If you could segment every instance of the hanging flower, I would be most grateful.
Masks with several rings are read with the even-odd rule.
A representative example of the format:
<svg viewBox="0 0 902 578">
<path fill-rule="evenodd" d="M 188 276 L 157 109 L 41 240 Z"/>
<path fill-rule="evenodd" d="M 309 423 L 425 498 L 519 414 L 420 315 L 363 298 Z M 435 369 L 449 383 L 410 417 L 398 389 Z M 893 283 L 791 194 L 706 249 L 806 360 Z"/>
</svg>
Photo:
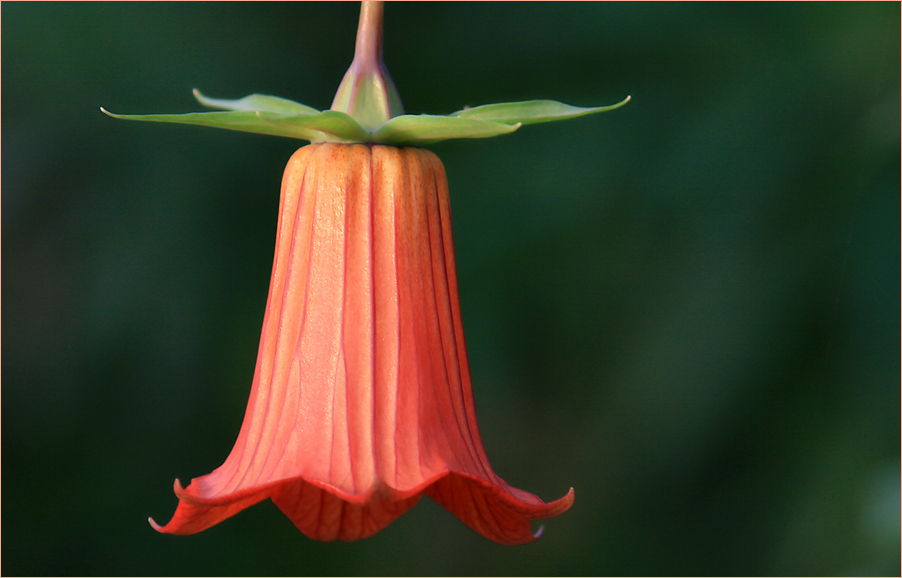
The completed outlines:
<svg viewBox="0 0 902 578">
<path fill-rule="evenodd" d="M 442 164 L 435 155 L 422 149 L 346 144 L 313 144 L 299 150 L 289 162 L 283 180 L 274 266 L 251 396 L 236 446 L 223 465 L 212 473 L 193 480 L 187 489 L 175 488 L 181 502 L 173 520 L 159 530 L 177 534 L 195 533 L 264 498 L 270 498 L 307 537 L 323 540 L 353 540 L 374 534 L 412 506 L 426 493 L 482 535 L 505 544 L 531 541 L 530 520 L 556 515 L 572 505 L 572 492 L 550 505 L 505 483 L 492 470 L 480 440 L 466 359 L 455 272 L 447 185 Z"/>
<path fill-rule="evenodd" d="M 572 506 L 574 489 L 550 504 L 503 481 L 491 468 L 479 434 L 464 341 L 454 260 L 447 181 L 441 161 L 428 150 L 390 145 L 509 133 L 523 124 L 568 118 L 612 108 L 581 109 L 546 100 L 475 107 L 447 116 L 405 115 L 381 56 L 381 2 L 363 2 L 354 63 L 342 83 L 331 110 L 322 112 L 276 97 L 254 95 L 235 101 L 209 99 L 195 92 L 200 102 L 226 111 L 180 115 L 111 115 L 122 118 L 207 125 L 308 139 L 316 143 L 301 148 L 290 159 L 283 178 L 274 262 L 253 385 L 237 442 L 223 465 L 184 488 L 175 480 L 178 509 L 166 526 L 150 523 L 162 533 L 183 534 L 197 533 L 269 497 L 305 535 L 318 540 L 354 540 L 375 534 L 427 495 L 483 536 L 505 545 L 534 541 L 530 520 L 556 516 Z"/>
</svg>

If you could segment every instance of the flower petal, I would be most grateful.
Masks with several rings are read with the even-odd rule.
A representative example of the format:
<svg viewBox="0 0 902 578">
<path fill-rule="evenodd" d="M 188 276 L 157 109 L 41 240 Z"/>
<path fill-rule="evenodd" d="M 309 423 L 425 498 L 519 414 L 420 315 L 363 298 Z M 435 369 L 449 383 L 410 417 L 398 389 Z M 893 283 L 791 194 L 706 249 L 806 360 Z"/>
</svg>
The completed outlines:
<svg viewBox="0 0 902 578">
<path fill-rule="evenodd" d="M 158 532 L 179 535 L 188 535 L 202 531 L 269 497 L 266 489 L 252 488 L 219 500 L 202 498 L 191 493 L 191 484 L 187 489 L 183 489 L 178 479 L 174 481 L 174 491 L 180 501 L 176 511 L 172 518 L 165 526 L 160 526 L 152 518 L 148 518 L 150 523 Z"/>
<path fill-rule="evenodd" d="M 183 489 L 176 481 L 175 490 L 180 502 L 173 519 L 158 531 L 179 534 L 198 532 L 269 496 L 306 536 L 321 540 L 353 540 L 371 535 L 408 510 L 425 492 L 485 537 L 507 544 L 531 542 L 530 520 L 559 514 L 572 505 L 573 493 L 549 504 L 504 482 L 491 468 L 479 433 L 465 347 L 455 267 L 447 182 L 441 162 L 429 151 L 381 146 L 324 144 L 301 148 L 289 161 L 283 181 L 274 263 L 252 390 L 237 442 L 222 466 Z"/>
<path fill-rule="evenodd" d="M 384 528 L 418 502 L 421 497 L 419 493 L 405 499 L 397 499 L 390 495 L 377 494 L 365 503 L 361 504 L 345 499 L 334 493 L 317 487 L 302 480 L 297 480 L 293 482 L 281 484 L 273 495 L 272 500 L 303 534 L 312 539 L 324 541 L 340 540 L 351 541 L 368 537 Z"/>
<path fill-rule="evenodd" d="M 510 545 L 528 543 L 536 540 L 538 536 L 531 531 L 531 520 L 555 516 L 569 509 L 574 502 L 574 492 L 572 487 L 564 497 L 546 504 L 537 497 L 514 488 L 489 483 L 485 480 L 462 474 L 451 474 L 432 485 L 426 492 L 436 502 L 446 508 L 471 528 L 485 537 L 500 543 Z M 511 493 L 511 489 L 530 497 L 529 501 L 515 498 Z"/>
</svg>

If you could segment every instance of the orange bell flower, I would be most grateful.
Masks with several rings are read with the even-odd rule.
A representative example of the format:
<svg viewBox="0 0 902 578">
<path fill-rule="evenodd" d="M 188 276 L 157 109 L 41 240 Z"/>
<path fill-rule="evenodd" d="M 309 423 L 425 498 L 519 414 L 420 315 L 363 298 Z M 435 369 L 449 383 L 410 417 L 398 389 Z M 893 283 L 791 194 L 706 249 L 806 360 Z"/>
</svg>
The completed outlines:
<svg viewBox="0 0 902 578">
<path fill-rule="evenodd" d="M 268 497 L 308 536 L 320 540 L 354 540 L 372 535 L 389 524 L 426 494 L 483 536 L 507 545 L 534 541 L 530 520 L 558 515 L 573 505 L 573 490 L 550 504 L 501 480 L 490 467 L 478 429 L 463 334 L 454 259 L 447 180 L 441 160 L 425 149 L 360 144 L 312 144 L 299 149 L 290 160 L 283 177 L 274 264 L 252 390 L 238 440 L 223 465 L 184 488 L 175 481 L 179 504 L 173 519 L 163 527 L 151 522 L 160 532 L 188 535 L 205 529 Z"/>
<path fill-rule="evenodd" d="M 524 125 L 563 120 L 619 108 L 630 99 L 608 106 L 583 108 L 545 99 L 467 107 L 449 115 L 407 115 L 382 58 L 382 1 L 362 2 L 354 59 L 329 110 L 321 111 L 299 102 L 255 93 L 237 100 L 212 99 L 194 91 L 199 103 L 218 111 L 181 114 L 119 115 L 100 109 L 114 118 L 199 125 L 303 139 L 315 143 L 298 150 L 290 160 L 283 177 L 274 264 L 252 390 L 238 440 L 223 465 L 184 488 L 176 479 L 177 511 L 165 527 L 149 521 L 159 532 L 181 534 L 197 533 L 268 497 L 308 536 L 320 540 L 354 540 L 372 535 L 389 524 L 426 494 L 485 537 L 507 545 L 535 541 L 530 520 L 555 516 L 572 507 L 574 489 L 550 504 L 501 480 L 490 467 L 478 430 L 463 334 L 454 260 L 447 181 L 441 161 L 429 151 L 404 146 L 428 144 L 451 138 L 483 138 L 511 133 Z"/>
</svg>

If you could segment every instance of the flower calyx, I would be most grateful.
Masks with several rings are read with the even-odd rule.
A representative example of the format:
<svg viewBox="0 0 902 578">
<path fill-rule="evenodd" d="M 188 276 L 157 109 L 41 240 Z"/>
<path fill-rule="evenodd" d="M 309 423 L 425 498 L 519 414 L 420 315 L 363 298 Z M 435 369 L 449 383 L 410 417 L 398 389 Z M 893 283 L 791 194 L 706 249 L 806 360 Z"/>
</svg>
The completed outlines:
<svg viewBox="0 0 902 578">
<path fill-rule="evenodd" d="M 514 132 L 523 125 L 562 120 L 615 109 L 629 102 L 629 96 L 614 105 L 583 108 L 549 100 L 535 100 L 492 104 L 463 109 L 447 115 L 404 114 L 400 97 L 382 58 L 383 3 L 378 1 L 363 1 L 353 62 L 343 78 L 330 109 L 322 111 L 287 99 L 268 95 L 254 94 L 235 100 L 208 98 L 195 89 L 194 95 L 201 105 L 218 110 L 211 112 L 134 115 L 114 114 L 101 107 L 101 111 L 114 118 L 206 126 L 307 140 L 316 143 L 362 143 L 410 146 L 424 145 L 455 138 L 487 138 Z"/>
<path fill-rule="evenodd" d="M 195 89 L 193 94 L 201 104 L 222 110 L 211 112 L 176 114 L 114 114 L 101 107 L 102 112 L 114 118 L 195 125 L 301 139 L 316 143 L 323 142 L 365 143 L 404 146 L 424 145 L 455 138 L 487 138 L 514 132 L 523 125 L 563 120 L 619 108 L 630 100 L 629 96 L 614 105 L 595 107 L 578 107 L 551 100 L 537 100 L 492 104 L 463 109 L 449 115 L 407 114 L 393 117 L 374 129 L 369 129 L 348 113 L 335 110 L 320 111 L 293 101 L 273 96 L 254 94 L 235 100 L 228 100 L 208 98 Z"/>
</svg>

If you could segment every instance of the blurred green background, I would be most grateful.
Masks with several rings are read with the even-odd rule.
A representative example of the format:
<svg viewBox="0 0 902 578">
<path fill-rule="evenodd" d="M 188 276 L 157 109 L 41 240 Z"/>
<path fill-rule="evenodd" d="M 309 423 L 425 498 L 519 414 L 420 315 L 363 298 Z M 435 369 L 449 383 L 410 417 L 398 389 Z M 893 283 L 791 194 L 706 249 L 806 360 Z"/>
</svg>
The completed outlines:
<svg viewBox="0 0 902 578">
<path fill-rule="evenodd" d="M 462 303 L 481 429 L 494 468 L 506 481 L 551 500 L 576 487 L 573 510 L 546 522 L 545 535 L 532 546 L 504 547 L 483 539 L 427 498 L 377 536 L 354 543 L 319 543 L 305 538 L 268 500 L 197 536 L 157 535 L 145 519 L 168 520 L 177 505 L 170 484 L 207 473 L 223 462 L 238 432 L 249 390 L 269 281 L 281 172 L 300 141 L 193 127 L 130 123 L 104 117 L 98 106 L 125 113 L 200 111 L 189 90 L 227 99 L 266 92 L 326 109 L 353 54 L 357 3 L 2 3 L 2 270 L 3 274 L 2 573 L 42 575 L 380 575 L 757 575 L 900 574 L 900 3 L 403 3 L 387 5 L 385 57 L 409 112 L 448 113 L 467 105 L 544 97 L 586 107 L 634 99 L 618 111 L 555 124 L 527 127 L 507 137 L 435 144 L 449 174 Z"/>
</svg>

